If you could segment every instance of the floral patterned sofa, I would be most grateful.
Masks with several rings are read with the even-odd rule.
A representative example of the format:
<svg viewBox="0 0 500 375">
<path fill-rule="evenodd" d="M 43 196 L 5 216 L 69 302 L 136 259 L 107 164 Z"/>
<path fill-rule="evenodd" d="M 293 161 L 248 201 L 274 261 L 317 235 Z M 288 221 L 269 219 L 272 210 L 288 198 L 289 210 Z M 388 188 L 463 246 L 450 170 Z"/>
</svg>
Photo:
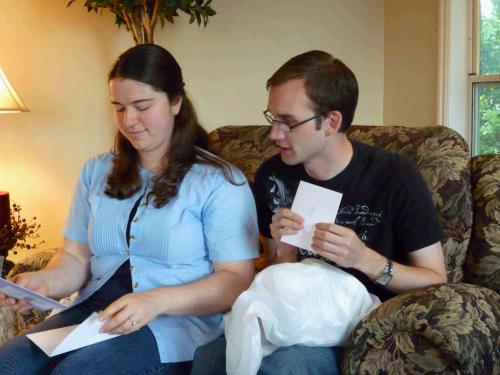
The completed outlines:
<svg viewBox="0 0 500 375">
<path fill-rule="evenodd" d="M 471 158 L 467 144 L 454 130 L 442 127 L 412 128 L 393 126 L 352 126 L 348 133 L 350 138 L 403 154 L 418 166 L 432 193 L 443 227 L 443 247 L 447 264 L 449 283 L 399 295 L 385 302 L 360 322 L 354 331 L 343 355 L 342 370 L 343 374 L 429 374 L 433 373 L 500 374 L 500 159 L 500 155 L 488 155 Z M 269 126 L 226 126 L 214 130 L 210 135 L 211 150 L 241 168 L 251 182 L 257 168 L 264 160 L 278 151 L 267 137 Z"/>
<path fill-rule="evenodd" d="M 448 283 L 402 294 L 385 302 L 362 320 L 353 332 L 343 354 L 342 373 L 349 374 L 431 374 L 435 373 L 458 374 L 500 374 L 500 155 L 485 155 L 471 158 L 466 142 L 453 130 L 441 127 L 413 128 L 393 126 L 352 126 L 348 133 L 350 138 L 401 153 L 416 163 L 429 186 L 443 226 L 442 242 L 448 268 Z M 210 146 L 212 151 L 239 167 L 252 183 L 255 171 L 263 160 L 278 152 L 267 136 L 270 128 L 266 126 L 222 126 L 210 133 Z M 2 309 L 0 319 L 0 343 L 20 330 L 44 317 L 35 313 L 22 317 Z M 53 252 L 49 251 L 41 256 L 35 255 L 23 264 L 17 264 L 13 272 L 40 267 Z M 265 265 L 267 255 L 263 254 L 256 265 L 259 269 Z"/>
</svg>

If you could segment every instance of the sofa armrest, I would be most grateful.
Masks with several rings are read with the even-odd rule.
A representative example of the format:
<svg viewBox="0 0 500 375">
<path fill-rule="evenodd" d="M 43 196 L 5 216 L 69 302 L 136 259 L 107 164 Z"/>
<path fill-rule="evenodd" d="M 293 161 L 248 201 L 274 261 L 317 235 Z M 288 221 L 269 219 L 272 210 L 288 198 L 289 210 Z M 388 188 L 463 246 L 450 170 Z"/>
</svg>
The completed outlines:
<svg viewBox="0 0 500 375">
<path fill-rule="evenodd" d="M 17 332 L 17 328 L 19 325 L 18 321 L 20 317 L 18 313 L 17 315 L 13 310 L 8 307 L 0 307 L 0 347 L 15 336 Z"/>
<path fill-rule="evenodd" d="M 500 295 L 490 289 L 475 285 L 460 283 L 462 284 L 442 284 L 411 292 L 404 293 L 385 302 L 363 319 L 353 332 L 343 354 L 342 369 L 344 374 L 364 374 L 385 373 L 392 374 L 415 373 L 443 373 L 494 374 L 500 359 L 500 329 L 498 325 L 500 318 Z"/>
<path fill-rule="evenodd" d="M 24 330 L 32 327 L 44 320 L 48 314 L 47 312 L 43 312 L 35 309 L 30 310 L 24 314 L 20 314 L 7 307 L 0 308 L 0 346 L 11 339 L 20 332 Z M 43 268 L 48 262 L 52 256 L 56 253 L 57 249 L 48 249 L 31 254 L 15 265 L 9 273 L 9 277 L 19 273 L 39 270 Z"/>
<path fill-rule="evenodd" d="M 488 154 L 477 156 L 472 158 L 471 166 L 472 174 L 473 216 L 473 228 L 468 250 L 465 268 L 465 282 L 486 286 L 500 293 L 500 155 Z"/>
<path fill-rule="evenodd" d="M 39 270 L 44 268 L 52 256 L 57 252 L 58 248 L 53 248 L 51 249 L 43 250 L 29 255 L 21 260 L 20 262 L 16 263 L 9 273 L 9 278 L 19 273 L 35 271 Z"/>
</svg>

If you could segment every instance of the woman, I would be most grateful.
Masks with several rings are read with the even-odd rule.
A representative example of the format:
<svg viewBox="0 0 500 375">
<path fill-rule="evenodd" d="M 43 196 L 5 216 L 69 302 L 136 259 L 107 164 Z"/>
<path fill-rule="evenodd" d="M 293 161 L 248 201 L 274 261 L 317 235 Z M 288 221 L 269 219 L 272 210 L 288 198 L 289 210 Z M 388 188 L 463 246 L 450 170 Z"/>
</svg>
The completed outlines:
<svg viewBox="0 0 500 375">
<path fill-rule="evenodd" d="M 42 271 L 19 274 L 12 281 L 55 299 L 79 290 L 76 305 L 48 319 L 30 332 L 36 332 L 80 323 L 94 311 L 100 311 L 99 317 L 103 322 L 102 331 L 124 335 L 50 358 L 24 336 L 18 336 L 0 350 L 0 374 L 58 373 L 141 373 L 158 372 L 172 374 L 188 373 L 195 348 L 220 336 L 221 312 L 228 310 L 238 295 L 249 286 L 254 276 L 252 259 L 257 255 L 257 230 L 255 208 L 251 192 L 241 172 L 206 151 L 206 133 L 197 122 L 194 110 L 184 91 L 181 69 L 170 53 L 157 45 L 139 45 L 128 50 L 119 57 L 109 75 L 111 101 L 118 129 L 114 152 L 93 158 L 85 164 L 76 189 L 66 226 L 61 250 Z M 22 311 L 30 307 L 26 301 L 16 301 L 0 294 L 0 303 Z"/>
</svg>

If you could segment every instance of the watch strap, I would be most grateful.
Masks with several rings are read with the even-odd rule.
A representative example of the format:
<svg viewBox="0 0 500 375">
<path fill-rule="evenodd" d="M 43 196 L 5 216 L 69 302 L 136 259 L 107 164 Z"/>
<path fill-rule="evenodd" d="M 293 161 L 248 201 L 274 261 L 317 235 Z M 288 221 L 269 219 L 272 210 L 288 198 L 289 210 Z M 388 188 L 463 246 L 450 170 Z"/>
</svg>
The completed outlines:
<svg viewBox="0 0 500 375">
<path fill-rule="evenodd" d="M 390 280 L 392 279 L 393 273 L 393 263 L 391 259 L 387 258 L 387 260 L 386 264 L 384 268 L 375 280 L 375 282 L 381 285 L 387 285 Z"/>
</svg>

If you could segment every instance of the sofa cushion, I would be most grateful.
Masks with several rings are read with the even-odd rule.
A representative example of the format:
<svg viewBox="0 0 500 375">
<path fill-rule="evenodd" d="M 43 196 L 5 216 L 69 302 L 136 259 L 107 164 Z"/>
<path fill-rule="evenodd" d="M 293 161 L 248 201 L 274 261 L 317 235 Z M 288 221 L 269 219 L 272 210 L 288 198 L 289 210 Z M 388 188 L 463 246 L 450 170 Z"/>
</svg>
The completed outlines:
<svg viewBox="0 0 500 375">
<path fill-rule="evenodd" d="M 278 149 L 268 137 L 270 126 L 261 126 L 249 125 L 247 126 L 225 126 L 216 129 L 209 134 L 209 147 L 211 151 L 225 159 L 227 161 L 241 169 L 251 184 L 253 184 L 255 172 L 262 163 L 264 161 L 278 152 Z"/>
<path fill-rule="evenodd" d="M 498 362 L 500 358 L 500 328 L 497 321 L 500 311 L 500 295 L 490 289 L 468 284 L 441 284 L 417 291 L 402 294 L 387 301 L 364 318 L 353 333 L 344 353 L 342 365 L 344 374 L 373 374 L 377 373 L 398 374 L 433 374 L 437 373 L 464 374 L 499 374 Z"/>
<path fill-rule="evenodd" d="M 23 259 L 22 262 L 16 264 L 10 272 L 8 276 L 11 277 L 19 273 L 35 271 L 43 269 L 58 250 L 57 248 L 48 249 L 34 252 Z M 15 318 L 15 323 L 14 328 L 16 334 L 33 327 L 44 320 L 49 314 L 49 312 L 45 312 L 35 309 L 31 309 L 22 314 L 12 311 L 12 313 Z"/>
<path fill-rule="evenodd" d="M 466 281 L 472 283 L 489 287 L 500 293 L 500 155 L 489 154 L 477 156 L 472 159 L 472 188 L 474 204 L 472 236 L 466 263 Z"/>
</svg>

